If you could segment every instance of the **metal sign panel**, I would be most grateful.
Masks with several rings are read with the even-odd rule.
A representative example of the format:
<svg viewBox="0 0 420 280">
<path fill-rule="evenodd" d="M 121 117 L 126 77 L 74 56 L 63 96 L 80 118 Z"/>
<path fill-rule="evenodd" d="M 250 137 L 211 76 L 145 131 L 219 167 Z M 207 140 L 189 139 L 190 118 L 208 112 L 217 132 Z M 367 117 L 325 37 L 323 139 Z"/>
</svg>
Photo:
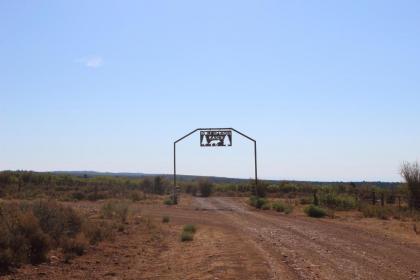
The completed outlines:
<svg viewBox="0 0 420 280">
<path fill-rule="evenodd" d="M 200 131 L 200 145 L 203 147 L 221 147 L 232 146 L 232 131 L 230 130 L 202 130 L 204 131 Z"/>
</svg>

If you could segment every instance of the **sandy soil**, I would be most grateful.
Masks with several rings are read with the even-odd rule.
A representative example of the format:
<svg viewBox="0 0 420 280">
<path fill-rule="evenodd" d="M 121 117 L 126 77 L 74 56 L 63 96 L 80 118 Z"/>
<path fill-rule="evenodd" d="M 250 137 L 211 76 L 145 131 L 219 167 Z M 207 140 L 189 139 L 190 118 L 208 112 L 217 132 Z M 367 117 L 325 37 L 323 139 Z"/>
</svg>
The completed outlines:
<svg viewBox="0 0 420 280">
<path fill-rule="evenodd" d="M 241 199 L 215 197 L 211 198 L 185 198 L 179 206 L 171 207 L 158 204 L 154 205 L 137 205 L 133 207 L 134 216 L 126 232 L 122 234 L 112 243 L 106 242 L 95 248 L 91 248 L 86 255 L 75 259 L 69 264 L 65 264 L 58 258 L 52 258 L 51 262 L 37 267 L 26 266 L 3 279 L 420 279 L 420 239 L 414 235 L 409 238 L 381 231 L 380 227 L 364 226 L 364 220 L 359 223 L 328 219 L 313 219 L 299 215 L 288 216 L 270 211 L 258 211 L 250 208 Z M 194 223 L 199 227 L 193 242 L 180 242 L 181 228 L 188 223 Z M 163 224 L 159 221 L 165 215 L 171 216 L 170 224 Z"/>
</svg>

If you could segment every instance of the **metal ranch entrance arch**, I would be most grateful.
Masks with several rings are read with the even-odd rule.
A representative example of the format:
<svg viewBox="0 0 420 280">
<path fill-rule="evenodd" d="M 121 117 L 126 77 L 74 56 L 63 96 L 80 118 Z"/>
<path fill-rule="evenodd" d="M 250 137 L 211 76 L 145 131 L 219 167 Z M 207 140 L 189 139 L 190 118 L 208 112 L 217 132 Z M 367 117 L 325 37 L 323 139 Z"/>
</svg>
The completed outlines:
<svg viewBox="0 0 420 280">
<path fill-rule="evenodd" d="M 254 152 L 255 174 L 255 190 L 258 197 L 258 187 L 257 189 L 258 181 L 257 156 L 257 144 L 256 140 L 233 128 L 197 128 L 174 142 L 174 163 L 173 186 L 173 202 L 177 204 L 178 198 L 177 184 L 176 161 L 176 144 L 195 133 L 195 132 L 200 131 L 200 147 L 223 147 L 232 146 L 233 138 L 232 132 L 235 132 L 240 135 L 253 142 L 254 144 Z"/>
</svg>

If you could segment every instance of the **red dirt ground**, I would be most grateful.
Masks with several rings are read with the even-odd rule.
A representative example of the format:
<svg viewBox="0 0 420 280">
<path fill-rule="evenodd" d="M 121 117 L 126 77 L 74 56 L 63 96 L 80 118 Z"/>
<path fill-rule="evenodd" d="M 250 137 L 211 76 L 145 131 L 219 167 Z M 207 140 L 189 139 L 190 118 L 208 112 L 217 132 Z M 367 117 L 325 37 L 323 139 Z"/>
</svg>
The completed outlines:
<svg viewBox="0 0 420 280">
<path fill-rule="evenodd" d="M 133 216 L 125 232 L 120 234 L 114 242 L 105 242 L 89 249 L 86 255 L 72 260 L 70 264 L 65 264 L 60 257 L 51 256 L 51 262 L 37 267 L 26 265 L 13 274 L 2 278 L 6 279 L 258 279 L 420 279 L 420 238 L 413 233 L 400 234 L 389 229 L 382 229 L 383 223 L 389 227 L 393 223 L 388 221 L 352 220 L 314 219 L 298 214 L 288 216 L 270 211 L 258 211 L 250 208 L 240 199 L 216 197 L 212 198 L 192 198 L 186 197 L 179 206 L 166 206 L 159 204 L 135 204 L 132 208 Z M 198 230 L 192 242 L 180 242 L 182 226 L 190 223 L 197 224 Z M 80 206 L 94 212 L 99 206 L 93 203 Z M 171 218 L 170 224 L 161 224 L 161 218 L 166 215 Z"/>
</svg>

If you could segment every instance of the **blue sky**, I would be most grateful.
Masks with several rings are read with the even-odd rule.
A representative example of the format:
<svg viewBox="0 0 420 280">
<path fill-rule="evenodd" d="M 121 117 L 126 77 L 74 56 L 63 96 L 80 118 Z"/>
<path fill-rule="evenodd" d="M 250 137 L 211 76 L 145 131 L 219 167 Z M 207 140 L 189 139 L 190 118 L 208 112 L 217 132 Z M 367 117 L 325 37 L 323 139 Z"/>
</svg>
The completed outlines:
<svg viewBox="0 0 420 280">
<path fill-rule="evenodd" d="M 416 1 L 318 1 L 0 1 L 0 169 L 129 171 L 134 172 L 172 173 L 172 142 L 196 127 L 235 127 L 258 140 L 259 175 L 264 178 L 310 180 L 400 180 L 398 169 L 402 162 L 418 160 L 420 155 L 420 52 L 420 3 Z M 199 136 L 195 135 L 179 145 L 178 172 L 187 174 L 230 176 L 249 178 L 253 176 L 252 145 L 235 134 L 233 147 L 224 149 L 203 149 L 199 147 Z"/>
</svg>

